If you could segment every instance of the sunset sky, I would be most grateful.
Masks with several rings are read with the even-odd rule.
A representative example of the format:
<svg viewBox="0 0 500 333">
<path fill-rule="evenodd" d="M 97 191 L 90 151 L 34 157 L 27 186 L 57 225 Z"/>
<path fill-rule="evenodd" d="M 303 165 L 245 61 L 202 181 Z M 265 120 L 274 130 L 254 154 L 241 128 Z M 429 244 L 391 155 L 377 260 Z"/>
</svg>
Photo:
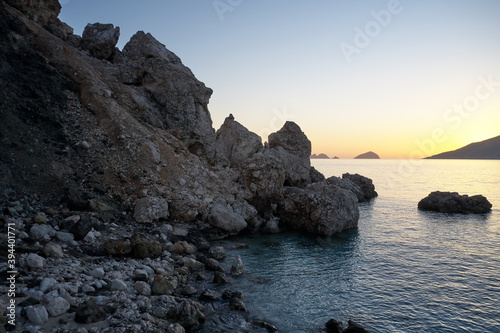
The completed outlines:
<svg viewBox="0 0 500 333">
<path fill-rule="evenodd" d="M 280 129 L 286 120 L 296 121 L 312 142 L 313 154 L 325 153 L 331 157 L 350 158 L 372 150 L 384 158 L 419 158 L 458 148 L 467 144 L 500 135 L 500 0 L 466 0 L 307 0 L 145 0 L 62 0 L 61 20 L 69 24 L 79 36 L 88 22 L 112 23 L 121 29 L 119 49 L 139 30 L 149 32 L 180 57 L 198 79 L 214 90 L 209 106 L 215 129 L 219 128 L 226 116 L 232 113 L 237 121 L 267 140 L 267 135 Z"/>
</svg>

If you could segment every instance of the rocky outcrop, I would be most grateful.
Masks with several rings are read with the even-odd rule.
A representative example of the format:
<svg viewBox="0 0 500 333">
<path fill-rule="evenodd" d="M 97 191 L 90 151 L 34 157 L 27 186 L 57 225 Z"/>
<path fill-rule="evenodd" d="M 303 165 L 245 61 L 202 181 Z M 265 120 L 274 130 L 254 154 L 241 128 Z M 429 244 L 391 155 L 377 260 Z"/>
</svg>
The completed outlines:
<svg viewBox="0 0 500 333">
<path fill-rule="evenodd" d="M 361 154 L 355 157 L 355 159 L 380 159 L 379 155 L 371 151 L 369 151 L 369 152 Z"/>
<path fill-rule="evenodd" d="M 327 333 L 368 333 L 368 331 L 360 325 L 352 320 L 348 320 L 348 327 L 346 328 L 345 329 L 343 323 L 334 319 L 330 319 L 325 325 Z"/>
<path fill-rule="evenodd" d="M 216 133 L 216 155 L 217 163 L 225 167 L 228 166 L 237 166 L 249 158 L 263 149 L 262 140 L 258 135 L 250 131 L 235 120 L 232 114 L 226 118 L 223 124 Z"/>
<path fill-rule="evenodd" d="M 88 24 L 85 28 L 82 35 L 82 48 L 90 52 L 93 57 L 100 59 L 110 59 L 114 51 L 120 35 L 120 27 L 115 27 L 111 24 L 105 24 L 95 23 L 93 24 Z"/>
<path fill-rule="evenodd" d="M 358 197 L 358 202 L 362 202 L 370 200 L 378 195 L 373 184 L 372 180 L 366 177 L 362 176 L 358 174 L 351 174 L 347 173 L 342 175 L 342 178 L 337 177 L 333 176 L 326 179 L 327 183 L 350 191 Z"/>
<path fill-rule="evenodd" d="M 206 218 L 205 218 L 210 225 L 218 229 L 220 229 L 232 235 L 237 234 L 247 227 L 247 223 L 243 217 L 239 214 L 235 213 L 232 207 L 223 201 L 219 200 L 208 208 Z"/>
<path fill-rule="evenodd" d="M 268 138 L 269 146 L 277 157 L 283 161 L 285 172 L 285 185 L 303 187 L 310 183 L 311 183 L 310 174 L 310 165 L 311 143 L 307 137 L 296 123 L 287 121 L 281 129 L 277 132 L 270 134 Z"/>
<path fill-rule="evenodd" d="M 352 174 L 346 173 L 342 175 L 342 179 L 344 180 L 348 180 L 350 181 L 359 187 L 363 195 L 363 201 L 369 200 L 378 196 L 378 194 L 375 190 L 375 187 L 372 180 L 368 178 L 358 174 Z"/>
<path fill-rule="evenodd" d="M 427 157 L 429 159 L 500 159 L 500 136 L 498 136 L 493 138 L 478 142 L 472 143 L 468 145 L 453 151 L 444 152 L 433 156 Z"/>
<path fill-rule="evenodd" d="M 282 198 L 278 205 L 278 212 L 284 224 L 294 229 L 305 231 L 309 233 L 328 236 L 346 229 L 352 228 L 357 226 L 359 215 L 358 200 L 355 194 L 348 190 L 324 182 L 311 184 L 303 189 L 295 187 L 285 187 L 282 194 Z"/>
<path fill-rule="evenodd" d="M 138 31 L 123 48 L 122 57 L 117 57 L 114 73 L 125 84 L 133 85 L 144 94 L 148 101 L 142 100 L 145 104 L 138 115 L 153 126 L 167 130 L 186 144 L 190 152 L 205 159 L 212 161 L 214 157 L 215 132 L 212 127 L 212 121 L 208 109 L 208 103 L 212 90 L 196 79 L 193 74 L 174 53 L 170 51 L 150 34 Z"/>
<path fill-rule="evenodd" d="M 241 175 L 239 181 L 243 186 L 243 195 L 246 200 L 260 211 L 264 211 L 270 207 L 270 205 L 278 203 L 285 180 L 285 169 L 282 160 L 274 154 L 268 149 L 256 154 L 246 161 L 241 167 Z"/>
<path fill-rule="evenodd" d="M 418 203 L 418 208 L 422 210 L 439 212 L 444 213 L 474 213 L 476 214 L 487 213 L 491 211 L 492 204 L 484 196 L 480 195 L 469 196 L 467 195 L 461 195 L 456 192 L 445 192 L 437 191 L 431 193 L 425 198 Z"/>
<path fill-rule="evenodd" d="M 330 157 L 329 157 L 325 154 L 323 153 L 321 153 L 317 155 L 315 154 L 313 154 L 309 157 L 312 159 L 330 159 Z"/>
</svg>

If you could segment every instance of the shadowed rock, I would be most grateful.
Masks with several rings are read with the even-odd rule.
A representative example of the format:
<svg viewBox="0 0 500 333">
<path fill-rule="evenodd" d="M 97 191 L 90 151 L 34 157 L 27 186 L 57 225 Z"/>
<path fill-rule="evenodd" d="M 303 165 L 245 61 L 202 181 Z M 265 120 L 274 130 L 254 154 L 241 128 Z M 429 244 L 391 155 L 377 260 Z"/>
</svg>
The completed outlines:
<svg viewBox="0 0 500 333">
<path fill-rule="evenodd" d="M 256 134 L 250 131 L 235 120 L 231 114 L 230 116 L 226 118 L 223 124 L 216 133 L 216 157 L 218 162 L 225 166 L 236 165 L 244 161 L 259 151 L 263 149 L 261 138 Z"/>
<path fill-rule="evenodd" d="M 90 52 L 95 58 L 108 60 L 107 59 L 111 58 L 116 45 L 119 39 L 120 33 L 120 27 L 115 27 L 111 24 L 94 23 L 86 26 L 82 35 L 82 47 Z"/>
<path fill-rule="evenodd" d="M 418 208 L 422 210 L 439 212 L 444 213 L 473 213 L 477 214 L 490 212 L 492 205 L 483 195 L 475 195 L 470 197 L 467 195 L 461 195 L 456 192 L 443 192 L 437 191 L 431 193 L 425 198 L 418 203 Z"/>
<path fill-rule="evenodd" d="M 309 233 L 328 236 L 346 229 L 357 227 L 359 216 L 358 199 L 352 192 L 326 183 L 314 183 L 303 189 L 292 187 L 288 187 L 284 188 L 281 200 L 278 205 L 278 212 L 283 222 L 290 227 Z"/>
<path fill-rule="evenodd" d="M 296 123 L 289 121 L 287 121 L 281 129 L 277 132 L 270 134 L 268 138 L 269 146 L 277 157 L 283 162 L 285 173 L 285 186 L 293 186 L 304 187 L 311 182 L 310 169 L 311 142 Z"/>
</svg>

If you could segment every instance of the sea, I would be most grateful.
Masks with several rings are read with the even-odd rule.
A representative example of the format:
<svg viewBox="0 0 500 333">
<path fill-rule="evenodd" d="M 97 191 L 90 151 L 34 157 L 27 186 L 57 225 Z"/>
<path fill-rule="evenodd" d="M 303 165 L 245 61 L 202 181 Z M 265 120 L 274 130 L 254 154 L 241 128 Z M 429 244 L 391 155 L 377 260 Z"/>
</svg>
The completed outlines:
<svg viewBox="0 0 500 333">
<path fill-rule="evenodd" d="M 379 196 L 370 202 L 360 204 L 359 226 L 329 237 L 320 237 L 292 232 L 269 235 L 250 235 L 227 240 L 228 260 L 240 254 L 246 273 L 233 280 L 233 287 L 245 291 L 244 301 L 249 311 L 251 320 L 264 320 L 276 326 L 281 333 L 322 332 L 327 321 L 333 318 L 346 324 L 348 320 L 353 320 L 371 332 L 500 332 L 500 160 L 311 160 L 313 166 L 327 177 L 356 172 L 372 179 Z M 448 214 L 418 211 L 417 203 L 431 192 L 438 190 L 471 195 L 482 194 L 493 204 L 492 212 L 478 215 Z M 246 249 L 236 246 L 242 243 L 247 244 Z"/>
</svg>

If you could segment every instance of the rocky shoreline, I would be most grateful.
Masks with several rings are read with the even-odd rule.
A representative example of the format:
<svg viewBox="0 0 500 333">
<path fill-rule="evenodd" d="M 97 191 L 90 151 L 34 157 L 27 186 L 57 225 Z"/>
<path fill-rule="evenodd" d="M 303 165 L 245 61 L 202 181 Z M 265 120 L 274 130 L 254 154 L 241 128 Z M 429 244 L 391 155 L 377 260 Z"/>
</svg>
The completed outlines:
<svg viewBox="0 0 500 333">
<path fill-rule="evenodd" d="M 142 224 L 134 223 L 133 211 L 124 211 L 119 217 L 100 212 L 86 212 L 69 210 L 66 204 L 50 205 L 34 195 L 23 195 L 7 188 L 1 193 L 0 202 L 3 209 L 0 219 L 2 230 L 10 225 L 15 234 L 16 277 L 15 311 L 11 313 L 7 308 L 3 314 L 1 331 L 70 333 L 68 332 L 165 332 L 170 333 L 193 332 L 256 332 L 277 332 L 278 328 L 265 321 L 252 322 L 245 306 L 245 290 L 235 290 L 231 282 L 244 273 L 244 264 L 239 257 L 228 257 L 222 242 L 209 226 L 201 222 L 195 225 L 173 224 L 165 220 Z M 10 270 L 5 260 L 0 265 L 1 281 L 9 280 Z M 7 304 L 8 284 L 0 286 L 3 304 Z M 7 234 L 2 234 L 2 253 L 8 253 Z M 326 327 L 327 332 L 335 332 L 331 320 Z M 14 318 L 15 325 L 8 324 Z"/>
<path fill-rule="evenodd" d="M 44 203 L 36 196 L 20 195 L 12 190 L 4 190 L 1 199 L 3 209 L 2 228 L 12 225 L 15 232 L 16 280 L 16 305 L 14 315 L 8 316 L 8 311 L 4 313 L 3 322 L 7 331 L 31 332 L 105 332 L 230 332 L 232 328 L 225 329 L 221 324 L 227 315 L 238 321 L 245 332 L 272 332 L 278 330 L 269 323 L 262 322 L 250 323 L 244 302 L 244 293 L 231 287 L 231 279 L 243 273 L 243 264 L 240 258 L 228 258 L 224 247 L 205 240 L 211 236 L 203 232 L 204 226 L 171 225 L 165 221 L 140 225 L 133 223 L 131 214 L 113 217 L 102 214 L 69 210 L 61 205 L 52 206 Z M 2 281 L 7 281 L 9 271 L 6 260 L 0 266 Z M 2 253 L 7 253 L 7 235 L 2 233 Z M 5 305 L 9 286 L 2 285 L 2 301 Z M 8 323 L 9 318 L 15 318 L 15 326 Z"/>
<path fill-rule="evenodd" d="M 111 24 L 89 23 L 81 36 L 75 35 L 72 28 L 57 18 L 61 7 L 57 0 L 35 2 L 0 0 L 0 152 L 0 222 L 3 231 L 0 266 L 2 295 L 0 302 L 6 329 L 33 332 L 233 332 L 234 328 L 224 328 L 229 319 L 238 323 L 240 332 L 267 332 L 277 330 L 270 322 L 249 323 L 244 301 L 244 291 L 231 289 L 231 281 L 242 271 L 239 258 L 224 258 L 224 249 L 217 243 L 226 237 L 247 232 L 275 233 L 287 229 L 327 236 L 358 225 L 359 203 L 377 196 L 372 180 L 358 174 L 326 178 L 310 165 L 311 143 L 298 124 L 287 122 L 265 142 L 229 115 L 217 132 L 213 128 L 208 105 L 212 90 L 196 78 L 177 56 L 148 33 L 138 31 L 120 51 L 116 46 L 121 30 Z"/>
</svg>

